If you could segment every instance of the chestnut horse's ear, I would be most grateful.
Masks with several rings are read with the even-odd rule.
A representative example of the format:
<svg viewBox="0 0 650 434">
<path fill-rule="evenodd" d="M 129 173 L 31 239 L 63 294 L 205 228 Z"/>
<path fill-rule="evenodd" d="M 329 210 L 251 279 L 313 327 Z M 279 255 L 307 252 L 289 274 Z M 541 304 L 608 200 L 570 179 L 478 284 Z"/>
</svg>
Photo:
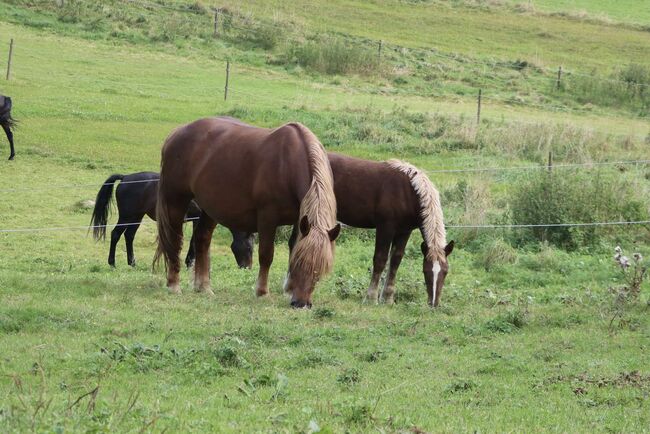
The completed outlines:
<svg viewBox="0 0 650 434">
<path fill-rule="evenodd" d="M 454 248 L 455 243 L 454 240 L 451 240 L 444 249 L 446 257 L 448 257 L 452 252 Z"/>
<path fill-rule="evenodd" d="M 336 240 L 340 233 L 341 227 L 340 223 L 337 223 L 336 226 L 328 231 L 329 238 L 331 242 L 335 241 Z"/>
<path fill-rule="evenodd" d="M 426 242 L 422 241 L 420 248 L 421 247 L 422 254 L 426 256 L 427 254 L 428 249 L 427 248 Z"/>
<path fill-rule="evenodd" d="M 310 225 L 307 216 L 303 216 L 303 217 L 300 221 L 300 226 L 299 224 L 300 231 L 303 237 L 307 236 L 310 230 Z"/>
</svg>

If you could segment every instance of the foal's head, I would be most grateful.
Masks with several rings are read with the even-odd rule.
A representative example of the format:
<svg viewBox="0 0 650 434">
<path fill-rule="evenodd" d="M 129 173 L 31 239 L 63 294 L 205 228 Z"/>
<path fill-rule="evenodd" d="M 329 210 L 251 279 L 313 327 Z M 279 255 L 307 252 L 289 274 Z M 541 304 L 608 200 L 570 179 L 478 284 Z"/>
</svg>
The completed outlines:
<svg viewBox="0 0 650 434">
<path fill-rule="evenodd" d="M 326 230 L 312 226 L 305 215 L 301 220 L 299 225 L 300 231 L 300 236 L 292 252 L 289 267 L 289 272 L 285 289 L 292 294 L 291 306 L 297 308 L 312 308 L 311 297 L 315 287 L 322 275 L 330 271 L 333 263 L 334 251 L 334 242 L 340 232 L 340 223 L 333 228 Z"/>
<path fill-rule="evenodd" d="M 249 234 L 245 232 L 234 231 L 233 234 L 233 240 L 231 244 L 231 250 L 234 255 L 239 268 L 245 268 L 249 269 L 252 268 L 254 244 L 254 234 Z"/>
<path fill-rule="evenodd" d="M 424 241 L 421 245 L 422 252 L 424 256 L 423 266 L 423 270 L 428 297 L 428 304 L 433 307 L 437 307 L 438 306 L 444 282 L 449 270 L 449 265 L 447 259 L 452 252 L 454 247 L 454 240 L 448 243 L 444 249 L 445 256 L 444 260 L 432 260 L 430 255 L 428 253 L 428 247 Z"/>
</svg>

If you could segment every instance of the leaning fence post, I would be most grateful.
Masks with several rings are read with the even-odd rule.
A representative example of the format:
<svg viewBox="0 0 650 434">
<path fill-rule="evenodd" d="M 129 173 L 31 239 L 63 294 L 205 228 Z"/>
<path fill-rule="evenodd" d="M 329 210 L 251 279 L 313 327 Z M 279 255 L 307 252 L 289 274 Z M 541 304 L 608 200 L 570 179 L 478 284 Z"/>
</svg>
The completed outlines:
<svg viewBox="0 0 650 434">
<path fill-rule="evenodd" d="M 11 68 L 12 62 L 13 48 L 14 42 L 13 37 L 10 41 L 10 45 L 9 50 L 7 67 L 6 76 L 6 80 L 10 80 Z"/>
<path fill-rule="evenodd" d="M 559 67 L 557 75 L 557 89 L 560 90 L 561 86 L 562 68 L 562 66 L 559 66 Z"/>
<path fill-rule="evenodd" d="M 218 27 L 219 19 L 220 8 L 219 10 L 218 8 L 214 10 L 214 27 L 213 36 L 216 38 L 220 37 L 219 36 L 219 31 Z"/>
<path fill-rule="evenodd" d="M 477 128 L 480 124 L 481 111 L 482 97 L 482 89 L 479 89 L 478 95 L 477 106 Z"/>
<path fill-rule="evenodd" d="M 552 158 L 552 151 L 549 151 L 548 156 L 548 171 L 551 172 L 552 170 L 553 161 Z"/>
<path fill-rule="evenodd" d="M 230 63 L 231 62 L 227 61 L 226 70 L 226 78 L 224 92 L 224 101 L 226 101 L 228 96 L 229 84 L 230 67 Z"/>
<path fill-rule="evenodd" d="M 378 45 L 378 60 L 381 61 L 381 57 L 383 42 L 383 40 L 379 40 Z"/>
</svg>

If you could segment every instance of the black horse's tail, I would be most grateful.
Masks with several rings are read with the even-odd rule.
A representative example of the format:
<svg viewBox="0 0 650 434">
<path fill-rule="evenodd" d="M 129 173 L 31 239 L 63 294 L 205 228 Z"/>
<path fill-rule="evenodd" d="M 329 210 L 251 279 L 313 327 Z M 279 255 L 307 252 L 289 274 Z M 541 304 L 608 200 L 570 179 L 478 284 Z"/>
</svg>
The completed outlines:
<svg viewBox="0 0 650 434">
<path fill-rule="evenodd" d="M 117 173 L 107 178 L 97 194 L 94 208 L 91 220 L 91 227 L 93 230 L 93 238 L 96 240 L 105 239 L 106 233 L 106 227 L 111 208 L 111 200 L 113 196 L 113 191 L 116 181 L 121 181 L 125 176 Z"/>
</svg>

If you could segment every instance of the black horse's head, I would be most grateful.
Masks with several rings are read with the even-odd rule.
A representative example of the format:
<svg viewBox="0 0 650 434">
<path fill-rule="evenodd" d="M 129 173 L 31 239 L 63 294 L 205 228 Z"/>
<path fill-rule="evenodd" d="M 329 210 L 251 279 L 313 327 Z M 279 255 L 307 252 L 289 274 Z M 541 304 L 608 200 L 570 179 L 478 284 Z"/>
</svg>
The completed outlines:
<svg viewBox="0 0 650 434">
<path fill-rule="evenodd" d="M 250 234 L 245 232 L 231 231 L 233 236 L 233 240 L 231 245 L 231 249 L 240 268 L 245 268 L 249 269 L 252 268 L 253 259 L 254 243 L 255 239 L 254 234 Z"/>
</svg>

